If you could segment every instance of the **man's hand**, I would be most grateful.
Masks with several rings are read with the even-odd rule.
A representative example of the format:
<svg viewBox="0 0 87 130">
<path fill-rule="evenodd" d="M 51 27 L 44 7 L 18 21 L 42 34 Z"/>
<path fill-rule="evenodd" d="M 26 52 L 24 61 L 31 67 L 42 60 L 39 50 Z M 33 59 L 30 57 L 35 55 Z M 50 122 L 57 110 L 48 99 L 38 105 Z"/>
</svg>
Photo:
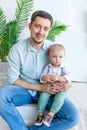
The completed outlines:
<svg viewBox="0 0 87 130">
<path fill-rule="evenodd" d="M 52 83 L 46 82 L 48 83 L 41 84 L 40 87 L 42 92 L 46 92 L 52 94 L 56 94 L 57 92 L 56 88 L 55 87 Z"/>
<path fill-rule="evenodd" d="M 52 94 L 55 94 L 61 91 L 67 91 L 70 87 L 71 89 L 72 83 L 70 82 L 65 82 L 67 83 L 63 82 L 57 82 L 49 83 L 50 82 L 42 84 L 40 86 L 40 91 L 45 92 Z"/>
<path fill-rule="evenodd" d="M 72 83 L 70 82 L 54 82 L 54 86 L 55 86 L 57 92 L 62 91 L 67 91 L 70 87 L 71 89 Z"/>
</svg>

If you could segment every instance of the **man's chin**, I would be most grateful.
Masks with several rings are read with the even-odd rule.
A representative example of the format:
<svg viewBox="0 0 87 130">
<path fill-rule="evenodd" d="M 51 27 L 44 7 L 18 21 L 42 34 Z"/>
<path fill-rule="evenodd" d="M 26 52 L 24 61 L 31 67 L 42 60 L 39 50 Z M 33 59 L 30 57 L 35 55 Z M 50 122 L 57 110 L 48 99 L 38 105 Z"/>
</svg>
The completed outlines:
<svg viewBox="0 0 87 130">
<path fill-rule="evenodd" d="M 40 44 L 44 42 L 44 41 L 40 39 L 36 39 L 32 38 L 32 39 L 36 44 Z"/>
<path fill-rule="evenodd" d="M 35 40 L 35 43 L 40 44 L 44 42 L 40 40 Z"/>
</svg>

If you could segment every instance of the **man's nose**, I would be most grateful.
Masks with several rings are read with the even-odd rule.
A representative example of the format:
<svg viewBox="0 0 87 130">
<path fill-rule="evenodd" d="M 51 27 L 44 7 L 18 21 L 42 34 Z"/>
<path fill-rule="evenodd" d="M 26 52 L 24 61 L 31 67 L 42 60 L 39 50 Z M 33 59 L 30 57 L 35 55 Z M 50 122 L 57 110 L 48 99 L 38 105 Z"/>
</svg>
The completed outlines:
<svg viewBox="0 0 87 130">
<path fill-rule="evenodd" d="M 39 32 L 41 35 L 44 31 L 44 29 L 42 28 L 40 28 Z"/>
</svg>

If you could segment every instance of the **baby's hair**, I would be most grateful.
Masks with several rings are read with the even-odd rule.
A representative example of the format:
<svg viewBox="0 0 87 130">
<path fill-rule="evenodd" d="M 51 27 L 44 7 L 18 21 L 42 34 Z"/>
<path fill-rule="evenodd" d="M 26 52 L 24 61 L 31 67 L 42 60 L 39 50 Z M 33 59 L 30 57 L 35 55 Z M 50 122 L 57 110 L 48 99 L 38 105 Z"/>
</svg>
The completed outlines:
<svg viewBox="0 0 87 130">
<path fill-rule="evenodd" d="M 50 46 L 47 51 L 47 56 L 49 56 L 50 52 L 51 51 L 56 50 L 61 51 L 59 50 L 64 50 L 65 52 L 65 49 L 63 45 L 59 44 L 54 44 Z"/>
</svg>

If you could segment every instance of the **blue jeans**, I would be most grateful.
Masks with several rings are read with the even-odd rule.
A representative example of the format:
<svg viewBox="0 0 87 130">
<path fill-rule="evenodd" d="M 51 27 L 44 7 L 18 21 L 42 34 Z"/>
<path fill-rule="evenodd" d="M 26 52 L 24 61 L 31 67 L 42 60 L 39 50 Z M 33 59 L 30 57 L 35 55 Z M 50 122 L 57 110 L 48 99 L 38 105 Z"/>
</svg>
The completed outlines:
<svg viewBox="0 0 87 130">
<path fill-rule="evenodd" d="M 31 126 L 28 128 L 25 123 L 22 117 L 18 111 L 15 106 L 21 106 L 26 104 L 30 104 L 34 102 L 37 102 L 39 96 L 37 95 L 34 97 L 31 96 L 27 89 L 25 89 L 21 87 L 11 85 L 7 85 L 7 86 L 0 87 L 0 114 L 3 118 L 8 124 L 11 130 L 54 130 L 52 129 L 57 130 L 65 130 L 70 129 L 70 128 L 75 126 L 79 121 L 80 117 L 79 118 L 79 114 L 77 110 L 73 104 L 67 99 L 66 98 L 63 106 L 59 112 L 57 113 L 55 118 L 54 118 L 50 127 L 46 127 L 43 123 L 41 126 L 34 126 L 36 125 Z M 49 111 L 50 107 L 50 106 L 52 102 L 52 97 L 51 97 L 48 104 L 47 103 L 47 108 Z"/>
</svg>

